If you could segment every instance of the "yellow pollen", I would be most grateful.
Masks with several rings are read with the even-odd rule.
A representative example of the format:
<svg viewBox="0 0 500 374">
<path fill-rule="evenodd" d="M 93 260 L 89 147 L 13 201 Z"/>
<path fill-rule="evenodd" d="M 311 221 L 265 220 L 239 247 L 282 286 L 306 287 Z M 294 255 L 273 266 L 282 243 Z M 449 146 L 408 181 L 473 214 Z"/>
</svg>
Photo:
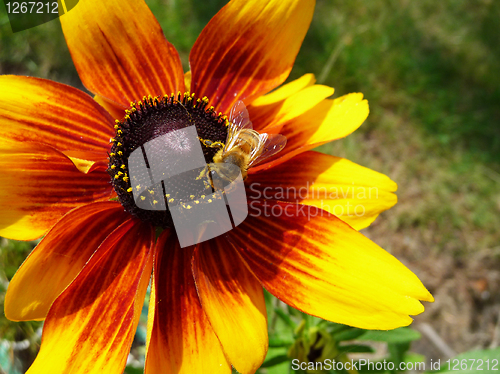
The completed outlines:
<svg viewBox="0 0 500 374">
<path fill-rule="evenodd" d="M 127 189 L 127 193 L 128 191 L 129 193 L 133 191 L 132 187 L 131 187 Z"/>
<path fill-rule="evenodd" d="M 140 196 L 141 200 L 143 200 L 144 202 L 145 198 L 144 196 Z"/>
<path fill-rule="evenodd" d="M 136 186 L 137 191 L 139 191 L 141 187 L 140 184 Z"/>
<path fill-rule="evenodd" d="M 194 199 L 195 195 L 190 195 L 190 198 L 193 199 Z"/>
<path fill-rule="evenodd" d="M 123 178 L 123 179 L 126 183 L 129 179 L 129 177 L 125 175 Z"/>
<path fill-rule="evenodd" d="M 112 164 L 111 169 L 115 169 L 116 167 L 117 166 L 113 165 Z"/>
<path fill-rule="evenodd" d="M 116 152 L 118 153 L 118 155 L 122 156 L 123 154 L 123 152 L 121 151 Z"/>
<path fill-rule="evenodd" d="M 199 200 L 195 200 L 194 202 L 195 204 L 199 204 L 200 203 Z"/>
<path fill-rule="evenodd" d="M 126 168 L 125 164 L 122 164 L 120 167 L 121 169 L 125 169 Z"/>
<path fill-rule="evenodd" d="M 173 198 L 172 198 L 167 201 L 171 203 L 175 200 Z"/>
<path fill-rule="evenodd" d="M 159 202 L 157 200 L 153 200 L 153 204 L 157 204 Z"/>
<path fill-rule="evenodd" d="M 148 190 L 149 193 L 153 195 L 154 194 L 154 190 Z"/>
</svg>

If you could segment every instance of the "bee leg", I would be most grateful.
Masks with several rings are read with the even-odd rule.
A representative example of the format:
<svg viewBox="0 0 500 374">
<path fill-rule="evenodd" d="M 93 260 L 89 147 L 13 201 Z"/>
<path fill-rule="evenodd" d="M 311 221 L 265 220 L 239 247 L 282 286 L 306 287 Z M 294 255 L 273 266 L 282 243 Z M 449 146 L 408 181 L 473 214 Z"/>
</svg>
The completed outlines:
<svg viewBox="0 0 500 374">
<path fill-rule="evenodd" d="M 206 165 L 203 169 L 198 176 L 197 178 L 196 176 L 196 180 L 199 180 L 203 178 L 207 177 L 207 174 L 209 170 L 208 165 Z"/>
</svg>

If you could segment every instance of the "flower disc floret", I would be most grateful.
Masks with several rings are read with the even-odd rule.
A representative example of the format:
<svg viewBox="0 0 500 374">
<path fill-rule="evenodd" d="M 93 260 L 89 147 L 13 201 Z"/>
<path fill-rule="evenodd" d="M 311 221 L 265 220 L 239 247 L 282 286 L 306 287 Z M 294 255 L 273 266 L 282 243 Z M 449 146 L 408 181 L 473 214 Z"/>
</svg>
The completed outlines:
<svg viewBox="0 0 500 374">
<path fill-rule="evenodd" d="M 216 152 L 223 147 L 227 134 L 227 117 L 221 113 L 216 113 L 213 107 L 208 106 L 209 101 L 206 97 L 197 99 L 194 94 L 185 93 L 160 97 L 145 97 L 140 101 L 132 104 L 121 121 L 116 120 L 115 128 L 116 132 L 115 137 L 111 139 L 112 144 L 109 156 L 108 172 L 111 177 L 111 182 L 120 202 L 126 211 L 144 221 L 163 228 L 172 227 L 172 220 L 168 207 L 168 203 L 181 204 L 187 208 L 204 198 L 212 192 L 209 185 L 198 177 L 202 170 L 195 169 L 162 182 L 170 187 L 166 189 L 169 193 L 165 192 L 165 188 L 159 189 L 148 189 L 139 196 L 145 203 L 154 207 L 161 200 L 165 201 L 166 210 L 148 210 L 139 208 L 135 202 L 133 192 L 145 188 L 130 175 L 129 162 L 130 155 L 137 149 L 142 147 L 143 153 L 145 144 L 163 135 L 191 126 L 195 126 L 206 163 L 211 163 Z M 152 147 L 149 156 L 153 158 L 165 152 L 165 148 Z M 176 155 L 177 149 L 173 147 L 167 150 L 170 158 L 180 157 L 180 152 Z"/>
</svg>

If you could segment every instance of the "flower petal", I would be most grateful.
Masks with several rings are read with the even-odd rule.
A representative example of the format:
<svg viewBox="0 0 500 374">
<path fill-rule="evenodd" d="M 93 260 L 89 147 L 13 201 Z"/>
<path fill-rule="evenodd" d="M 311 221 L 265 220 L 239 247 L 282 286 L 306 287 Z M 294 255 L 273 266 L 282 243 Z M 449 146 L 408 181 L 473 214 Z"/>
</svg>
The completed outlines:
<svg viewBox="0 0 500 374">
<path fill-rule="evenodd" d="M 287 145 L 275 158 L 261 165 L 254 167 L 249 171 L 254 172 L 272 167 L 289 159 L 296 155 L 331 141 L 347 136 L 358 128 L 368 116 L 368 102 L 363 99 L 363 95 L 359 93 L 352 93 L 333 100 L 328 99 L 324 100 L 313 108 L 305 113 L 291 120 L 284 125 L 280 133 L 286 136 L 287 140 Z"/>
<path fill-rule="evenodd" d="M 197 294 L 191 269 L 191 262 L 193 247 L 180 248 L 176 236 L 164 231 L 158 240 L 155 262 L 155 297 L 156 305 L 150 303 L 150 308 L 154 307 L 153 322 L 148 324 L 151 328 L 145 368 L 145 374 L 168 373 L 197 373 L 202 374 L 231 373 L 231 368 L 224 355 L 220 344 L 202 308 Z"/>
<path fill-rule="evenodd" d="M 258 99 L 249 106 L 249 111 L 250 119 L 256 124 L 255 129 L 263 132 L 280 133 L 284 124 L 305 113 L 317 105 L 327 97 L 334 93 L 334 89 L 330 87 L 321 85 L 312 85 L 301 90 L 291 95 L 285 99 L 277 103 L 268 104 L 264 101 Z"/>
<path fill-rule="evenodd" d="M 120 226 L 104 241 L 77 277 L 54 302 L 45 321 L 40 352 L 27 373 L 47 374 L 70 373 L 123 373 L 127 358 L 139 319 L 145 294 L 150 278 L 152 267 L 152 254 L 154 234 L 153 228 L 132 218 Z"/>
<path fill-rule="evenodd" d="M 193 269 L 196 285 L 203 309 L 207 315 L 228 359 L 238 372 L 243 374 L 254 373 L 260 367 L 266 356 L 268 345 L 266 308 L 261 284 L 246 267 L 231 245 L 224 239 L 219 238 L 202 243 L 196 248 L 193 259 Z"/>
<path fill-rule="evenodd" d="M 89 172 L 98 168 L 102 170 L 107 170 L 109 160 L 107 152 L 79 151 L 60 151 L 70 159 L 80 172 L 87 174 Z M 101 160 L 99 161 L 88 161 L 90 160 Z"/>
<path fill-rule="evenodd" d="M 114 134 L 113 121 L 109 114 L 89 96 L 81 91 L 66 85 L 38 78 L 6 75 L 0 77 L 0 144 L 7 141 L 44 143 L 60 150 L 77 150 L 96 151 L 105 154 L 109 147 L 109 140 Z"/>
<path fill-rule="evenodd" d="M 226 113 L 237 100 L 243 100 L 247 103 L 278 86 L 287 78 L 311 21 L 315 4 L 315 0 L 258 0 L 250 2 L 246 0 L 233 0 L 214 16 L 197 39 L 190 54 L 190 63 L 192 74 L 191 92 L 195 92 L 199 96 L 207 96 L 218 111 Z"/>
<path fill-rule="evenodd" d="M 312 86 L 316 81 L 314 74 L 306 74 L 301 77 L 288 83 L 281 86 L 275 90 L 254 100 L 250 106 L 266 106 L 268 105 L 282 103 L 284 100 L 308 87 Z"/>
<path fill-rule="evenodd" d="M 246 182 L 250 189 L 249 198 L 263 198 L 304 204 L 314 206 L 332 213 L 357 230 L 364 228 L 370 225 L 381 212 L 393 206 L 398 200 L 394 192 L 398 186 L 387 176 L 344 159 L 331 156 L 312 151 L 307 151 L 271 169 L 250 175 Z"/>
<path fill-rule="evenodd" d="M 191 71 L 187 71 L 184 75 L 184 83 L 186 88 L 190 88 L 191 86 Z"/>
<path fill-rule="evenodd" d="M 286 303 L 309 314 L 340 323 L 367 329 L 391 329 L 410 324 L 413 320 L 407 315 L 417 315 L 425 310 L 418 300 L 433 301 L 432 297 L 415 275 L 390 254 L 334 216 L 322 211 L 316 216 L 308 215 L 308 206 L 254 201 L 250 204 L 249 216 L 240 226 L 229 232 L 229 237 L 239 250 L 242 257 L 267 290 Z"/>
<path fill-rule="evenodd" d="M 82 1 L 73 9 L 60 18 L 64 34 L 76 68 L 84 85 L 92 92 L 104 97 L 122 106 L 128 107 L 132 101 L 137 101 L 148 95 L 156 96 L 184 90 L 183 71 L 179 55 L 173 46 L 166 40 L 159 24 L 147 6 L 143 1 L 127 0 L 111 0 L 104 2 L 96 0 Z"/>
<path fill-rule="evenodd" d="M 2 184 L 0 191 L 0 235 L 8 238 L 20 240 L 31 240 L 39 238 L 67 212 L 76 207 L 100 200 L 108 200 L 112 191 L 108 174 L 101 167 L 86 174 L 79 171 L 68 157 L 48 146 L 37 143 L 10 143 L 0 145 L 0 165 Z"/>
<path fill-rule="evenodd" d="M 8 319 L 16 321 L 23 320 L 40 320 L 45 318 L 51 305 L 57 297 L 72 281 L 78 274 L 105 238 L 130 216 L 122 210 L 121 204 L 114 202 L 98 202 L 75 209 L 64 216 L 48 233 L 31 253 L 18 270 L 9 284 L 5 298 L 5 314 Z"/>
<path fill-rule="evenodd" d="M 106 110 L 111 116 L 114 119 L 122 120 L 125 115 L 125 111 L 128 107 L 117 104 L 99 95 L 95 95 L 94 100 Z"/>
</svg>

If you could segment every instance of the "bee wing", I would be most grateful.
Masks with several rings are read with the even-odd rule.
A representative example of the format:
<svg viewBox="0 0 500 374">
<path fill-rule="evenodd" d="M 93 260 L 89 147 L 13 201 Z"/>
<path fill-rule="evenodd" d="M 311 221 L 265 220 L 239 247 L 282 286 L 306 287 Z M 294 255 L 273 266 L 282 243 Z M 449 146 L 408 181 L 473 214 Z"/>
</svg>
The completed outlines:
<svg viewBox="0 0 500 374">
<path fill-rule="evenodd" d="M 274 155 L 281 151 L 285 147 L 287 140 L 285 136 L 280 134 L 270 134 L 264 133 L 260 135 L 260 141 L 259 146 L 253 149 L 250 155 L 250 159 L 249 166 L 253 166 Z"/>
<path fill-rule="evenodd" d="M 249 114 L 243 101 L 239 100 L 232 107 L 229 114 L 229 122 L 234 125 L 238 129 L 253 129 L 252 123 L 249 118 Z"/>
<path fill-rule="evenodd" d="M 227 152 L 227 151 L 235 146 L 239 136 L 239 134 L 242 130 L 247 129 L 252 130 L 253 128 L 252 123 L 249 118 L 249 114 L 242 100 L 238 100 L 233 106 L 230 111 L 228 119 L 229 123 L 225 147 L 223 148 L 223 152 Z"/>
</svg>

